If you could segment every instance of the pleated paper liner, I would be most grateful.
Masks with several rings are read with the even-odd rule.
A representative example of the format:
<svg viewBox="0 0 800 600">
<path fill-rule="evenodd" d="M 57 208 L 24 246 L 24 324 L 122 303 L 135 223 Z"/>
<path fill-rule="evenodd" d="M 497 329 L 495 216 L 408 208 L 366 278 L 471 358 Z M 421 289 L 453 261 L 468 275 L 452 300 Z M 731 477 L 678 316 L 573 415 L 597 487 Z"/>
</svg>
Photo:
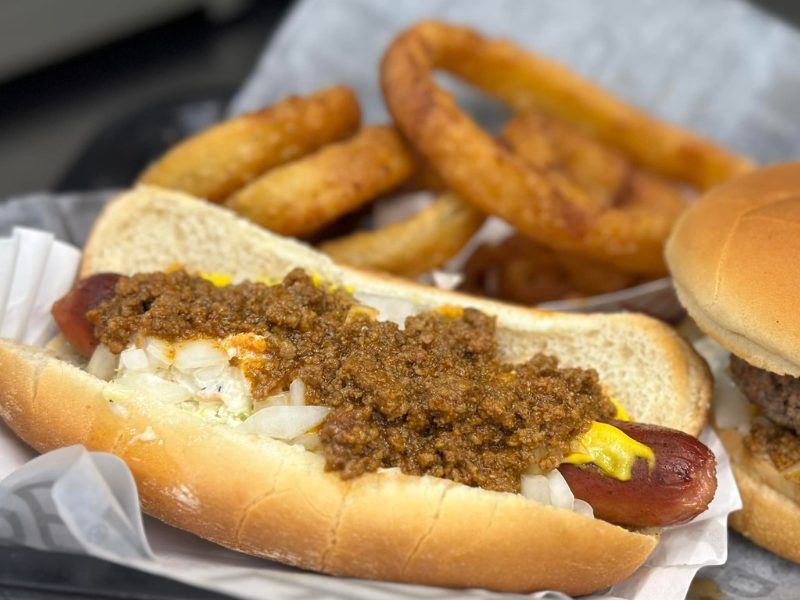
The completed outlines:
<svg viewBox="0 0 800 600">
<path fill-rule="evenodd" d="M 43 346 L 57 334 L 57 327 L 50 313 L 53 303 L 69 291 L 77 276 L 81 254 L 77 248 L 55 239 L 53 234 L 28 228 L 16 227 L 11 237 L 0 240 L 0 337 L 16 340 L 27 344 Z"/>
</svg>

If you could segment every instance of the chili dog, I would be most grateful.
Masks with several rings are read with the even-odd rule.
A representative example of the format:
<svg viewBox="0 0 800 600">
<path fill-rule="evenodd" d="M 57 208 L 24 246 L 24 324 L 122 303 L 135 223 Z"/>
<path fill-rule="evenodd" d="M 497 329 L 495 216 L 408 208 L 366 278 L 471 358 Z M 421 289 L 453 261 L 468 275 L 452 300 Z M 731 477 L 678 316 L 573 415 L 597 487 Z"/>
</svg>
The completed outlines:
<svg viewBox="0 0 800 600">
<path fill-rule="evenodd" d="M 656 546 L 659 536 L 638 526 L 682 522 L 703 511 L 716 487 L 712 453 L 675 430 L 698 434 L 712 391 L 706 367 L 690 347 L 667 326 L 638 315 L 562 315 L 521 309 L 338 267 L 314 250 L 259 229 L 227 211 L 176 192 L 141 187 L 115 200 L 100 217 L 85 249 L 79 284 L 52 309 L 65 341 L 45 351 L 0 339 L 0 415 L 28 444 L 41 451 L 74 444 L 119 455 L 134 472 L 144 511 L 207 539 L 244 552 L 327 573 L 413 583 L 517 591 L 556 589 L 579 596 L 628 578 Z M 609 484 L 626 487 L 616 492 L 621 507 L 648 502 L 634 521 L 624 521 L 607 500 Z M 621 407 L 653 428 L 614 421 L 624 416 Z M 578 560 L 586 569 L 564 569 Z"/>
<path fill-rule="evenodd" d="M 559 468 L 576 497 L 588 503 L 593 509 L 596 517 L 621 525 L 641 527 L 659 527 L 685 523 L 704 511 L 714 496 L 716 485 L 714 456 L 708 448 L 691 436 L 667 428 L 617 420 L 608 420 L 612 425 L 636 441 L 644 444 L 655 452 L 654 465 L 649 465 L 645 459 L 639 459 L 633 467 L 628 482 L 606 475 L 596 464 L 580 465 L 562 464 Z M 114 288 L 121 276 L 116 274 L 102 273 L 80 280 L 68 294 L 54 305 L 53 314 L 62 333 L 69 343 L 88 358 L 101 342 L 96 336 L 95 326 L 86 316 L 114 296 Z"/>
</svg>

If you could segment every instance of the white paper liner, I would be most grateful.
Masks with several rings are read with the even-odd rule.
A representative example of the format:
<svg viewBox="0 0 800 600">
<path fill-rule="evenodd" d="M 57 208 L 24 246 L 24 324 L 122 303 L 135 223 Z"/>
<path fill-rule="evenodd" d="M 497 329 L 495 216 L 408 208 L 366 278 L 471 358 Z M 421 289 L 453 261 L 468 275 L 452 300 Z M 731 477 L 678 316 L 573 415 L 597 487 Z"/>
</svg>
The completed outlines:
<svg viewBox="0 0 800 600">
<path fill-rule="evenodd" d="M 291 597 L 311 589 L 332 598 L 406 598 L 409 594 L 433 598 L 464 597 L 499 598 L 504 596 L 484 590 L 452 591 L 426 587 L 329 577 L 302 571 L 235 553 L 148 519 L 142 520 L 132 475 L 121 460 L 111 455 L 87 452 L 79 447 L 64 448 L 38 458 L 0 421 L 0 542 L 20 543 L 39 548 L 82 553 L 242 598 Z M 701 438 L 716 454 L 719 483 L 717 494 L 708 511 L 689 524 L 666 530 L 661 542 L 643 568 L 605 594 L 590 598 L 607 598 L 671 600 L 684 597 L 693 576 L 701 566 L 723 564 L 727 555 L 727 514 L 741 506 L 726 452 L 712 430 L 706 427 Z M 35 339 L 37 344 L 46 342 L 52 325 L 49 307 L 68 290 L 78 269 L 79 253 L 75 248 L 54 240 L 49 234 L 26 229 L 16 231 L 12 242 L 0 241 L 0 265 L 13 261 L 14 269 L 6 268 L 3 292 L 8 292 L 8 309 L 0 315 L 4 327 L 19 339 Z M 557 592 L 541 592 L 527 597 L 547 600 L 568 598 Z"/>
<path fill-rule="evenodd" d="M 64 296 L 74 282 L 80 262 L 80 250 L 57 240 L 49 233 L 20 227 L 14 229 L 11 239 L 0 240 L 0 336 L 33 345 L 43 345 L 57 333 L 56 325 L 50 313 L 54 300 Z"/>
</svg>

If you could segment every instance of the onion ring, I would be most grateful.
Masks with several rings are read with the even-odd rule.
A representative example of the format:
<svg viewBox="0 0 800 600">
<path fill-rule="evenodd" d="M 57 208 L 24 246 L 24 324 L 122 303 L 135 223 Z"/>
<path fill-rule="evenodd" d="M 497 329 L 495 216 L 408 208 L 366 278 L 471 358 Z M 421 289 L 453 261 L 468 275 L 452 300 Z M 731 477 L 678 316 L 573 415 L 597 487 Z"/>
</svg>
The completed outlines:
<svg viewBox="0 0 800 600">
<path fill-rule="evenodd" d="M 631 272 L 659 275 L 667 273 L 661 250 L 671 227 L 671 219 L 641 206 L 630 206 L 623 209 L 605 207 L 568 179 L 556 178 L 527 166 L 522 160 L 498 144 L 457 108 L 452 97 L 436 85 L 430 75 L 435 68 L 444 68 L 480 84 L 503 99 L 514 98 L 514 108 L 522 107 L 521 97 L 564 97 L 567 91 L 597 94 L 596 106 L 587 97 L 572 101 L 570 115 L 580 114 L 575 107 L 584 108 L 592 119 L 615 123 L 610 117 L 630 113 L 627 123 L 637 127 L 647 125 L 647 131 L 670 132 L 673 143 L 679 137 L 683 144 L 673 157 L 688 154 L 700 165 L 696 151 L 713 147 L 684 132 L 661 125 L 548 62 L 532 56 L 505 42 L 488 41 L 469 29 L 428 22 L 415 25 L 392 42 L 381 63 L 381 81 L 388 108 L 403 133 L 433 165 L 451 189 L 486 212 L 500 216 L 533 239 L 558 249 L 580 254 Z M 509 93 L 499 93 L 510 78 Z M 667 158 L 658 153 L 637 158 Z M 741 169 L 749 168 L 749 163 L 736 159 Z M 710 154 L 730 156 L 722 150 Z M 705 182 L 706 177 L 696 177 L 697 182 Z"/>
<path fill-rule="evenodd" d="M 582 78 L 557 62 L 540 57 L 503 40 L 487 40 L 469 29 L 434 23 L 424 23 L 417 27 L 428 43 L 441 37 L 449 38 L 440 51 L 438 65 L 491 95 L 519 114 L 534 108 L 590 131 L 602 143 L 618 149 L 636 163 L 669 178 L 689 183 L 704 191 L 753 169 L 755 165 L 750 161 L 686 130 L 662 122 L 622 101 L 603 89 Z"/>
<path fill-rule="evenodd" d="M 269 169 L 305 155 L 327 144 L 347 137 L 357 130 L 360 119 L 360 109 L 354 93 L 346 87 L 338 86 L 319 91 L 307 97 L 289 97 L 271 107 L 223 122 L 193 136 L 175 146 L 142 173 L 138 182 L 179 190 L 216 202 L 221 202 L 233 192 Z"/>
<path fill-rule="evenodd" d="M 484 244 L 478 247 L 468 260 L 463 270 L 464 279 L 459 289 L 469 293 L 530 306 L 550 301 L 576 298 L 606 293 L 634 286 L 644 282 L 642 277 L 563 252 L 555 251 L 518 234 L 514 234 L 496 245 Z"/>
<path fill-rule="evenodd" d="M 634 165 L 619 151 L 609 147 L 560 119 L 533 110 L 517 115 L 507 124 L 499 137 L 502 143 L 532 167 L 545 170 L 553 177 L 567 177 L 606 206 L 639 205 L 675 218 L 686 208 L 687 204 L 675 185 L 661 176 Z M 553 251 L 517 233 L 496 245 L 485 244 L 478 247 L 465 265 L 461 290 L 527 305 L 535 305 L 544 302 L 603 294 L 641 284 L 647 279 L 571 253 Z"/>
<path fill-rule="evenodd" d="M 404 182 L 416 169 L 416 158 L 393 127 L 365 127 L 350 139 L 329 145 L 306 157 L 268 172 L 231 196 L 226 202 L 227 206 L 258 224 L 282 235 L 304 236 L 309 235 L 340 216 L 361 206 Z"/>
<path fill-rule="evenodd" d="M 633 164 L 619 151 L 606 145 L 562 120 L 547 115 L 538 111 L 528 111 L 518 115 L 507 124 L 500 136 L 501 142 L 530 166 L 537 169 L 545 170 L 553 176 L 567 175 L 572 181 L 605 206 L 642 206 L 676 218 L 688 205 L 674 183 L 657 174 Z"/>
<path fill-rule="evenodd" d="M 458 253 L 480 227 L 485 219 L 484 214 L 452 193 L 443 193 L 432 205 L 406 220 L 374 231 L 356 232 L 350 235 L 321 244 L 319 249 L 331 256 L 335 261 L 357 267 L 383 271 L 407 277 L 414 277 L 438 267 Z"/>
</svg>

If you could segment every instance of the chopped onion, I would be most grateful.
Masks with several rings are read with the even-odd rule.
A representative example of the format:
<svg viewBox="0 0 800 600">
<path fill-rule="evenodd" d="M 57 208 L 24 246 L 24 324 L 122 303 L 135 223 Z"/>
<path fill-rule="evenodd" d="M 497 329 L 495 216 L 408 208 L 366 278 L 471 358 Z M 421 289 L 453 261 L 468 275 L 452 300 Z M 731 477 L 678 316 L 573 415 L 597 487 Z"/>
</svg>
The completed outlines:
<svg viewBox="0 0 800 600">
<path fill-rule="evenodd" d="M 419 307 L 411 301 L 400 298 L 393 298 L 357 292 L 352 296 L 360 303 L 366 306 L 373 307 L 379 311 L 377 321 L 390 321 L 398 324 L 402 330 L 405 325 L 405 318 L 419 312 Z"/>
<path fill-rule="evenodd" d="M 228 410 L 235 413 L 251 413 L 252 409 L 252 397 L 250 391 L 250 383 L 246 378 L 240 369 L 230 366 L 223 369 L 218 380 L 210 385 L 202 394 L 216 394 L 222 401 Z"/>
<path fill-rule="evenodd" d="M 524 475 L 544 475 L 544 473 L 535 461 L 529 467 L 525 470 Z"/>
<path fill-rule="evenodd" d="M 120 364 L 128 371 L 143 371 L 148 369 L 149 365 L 149 361 L 144 350 L 137 348 L 133 348 L 123 351 L 120 355 Z"/>
<path fill-rule="evenodd" d="M 199 382 L 207 384 L 212 384 L 219 381 L 228 368 L 227 363 L 217 363 L 209 366 L 200 368 L 194 371 L 194 376 Z"/>
<path fill-rule="evenodd" d="M 86 368 L 87 372 L 101 379 L 108 381 L 113 378 L 118 364 L 119 358 L 110 351 L 107 346 L 100 344 L 95 350 Z"/>
<path fill-rule="evenodd" d="M 306 387 L 302 380 L 298 379 L 294 379 L 290 385 L 289 394 L 290 405 L 295 406 L 305 406 L 305 395 Z"/>
<path fill-rule="evenodd" d="M 146 338 L 144 342 L 144 349 L 153 365 L 157 368 L 168 368 L 173 362 L 175 355 L 175 350 L 169 342 L 155 338 Z"/>
<path fill-rule="evenodd" d="M 538 475 L 524 474 L 521 478 L 521 493 L 526 497 L 542 504 L 573 510 L 574 502 L 574 497 L 566 481 L 558 470 L 554 469 L 546 475 Z"/>
<path fill-rule="evenodd" d="M 546 476 L 549 483 L 551 504 L 556 507 L 572 510 L 574 503 L 574 496 L 568 484 L 561 473 L 557 469 L 553 469 Z"/>
<path fill-rule="evenodd" d="M 227 352 L 219 345 L 207 340 L 194 340 L 175 345 L 174 367 L 182 371 L 194 369 L 199 369 L 219 364 L 229 364 L 229 358 Z"/>
<path fill-rule="evenodd" d="M 251 416 L 238 428 L 247 431 L 283 440 L 291 440 L 306 433 L 323 422 L 330 412 L 330 408 L 318 406 L 273 406 L 262 409 Z"/>
<path fill-rule="evenodd" d="M 545 505 L 551 504 L 550 497 L 550 487 L 547 477 L 543 475 L 522 475 L 521 480 L 521 492 L 525 497 Z"/>
<path fill-rule="evenodd" d="M 270 396 L 262 400 L 255 401 L 253 404 L 253 411 L 256 412 L 268 407 L 275 406 L 289 406 L 290 402 L 289 393 L 282 393 L 276 395 Z"/>
<path fill-rule="evenodd" d="M 582 515 L 592 518 L 594 518 L 593 509 L 590 504 L 584 501 L 579 499 L 574 499 L 573 511 Z"/>
<path fill-rule="evenodd" d="M 314 452 L 322 450 L 322 444 L 318 434 L 316 433 L 307 433 L 295 438 L 291 441 L 292 445 L 301 445 L 308 451 Z"/>
<path fill-rule="evenodd" d="M 127 373 L 116 381 L 118 385 L 126 389 L 143 394 L 168 404 L 173 404 L 182 402 L 190 399 L 192 395 L 188 389 L 181 385 L 167 381 L 151 373 L 143 372 L 138 373 Z"/>
</svg>

